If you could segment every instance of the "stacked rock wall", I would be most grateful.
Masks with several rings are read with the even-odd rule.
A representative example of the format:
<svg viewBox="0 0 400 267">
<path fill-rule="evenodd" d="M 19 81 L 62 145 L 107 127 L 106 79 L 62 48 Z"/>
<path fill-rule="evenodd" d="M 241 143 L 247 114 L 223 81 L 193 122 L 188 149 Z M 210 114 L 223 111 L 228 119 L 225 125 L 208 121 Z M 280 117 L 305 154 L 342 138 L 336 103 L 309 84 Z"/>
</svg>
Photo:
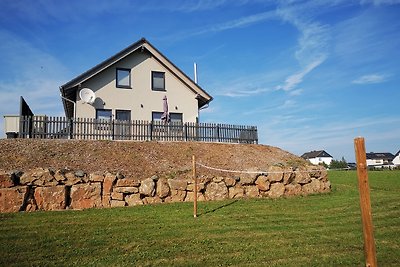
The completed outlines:
<svg viewBox="0 0 400 267">
<path fill-rule="evenodd" d="M 81 170 L 75 171 L 67 169 L 57 170 L 38 168 L 24 173 L 19 171 L 8 172 L 0 171 L 0 212 L 14 212 L 23 211 L 77 209 L 119 207 L 168 202 L 194 201 L 194 182 L 192 178 L 182 179 L 171 179 L 155 176 L 140 181 L 131 177 L 126 177 L 120 173 L 115 174 L 98 172 L 88 174 Z M 295 169 L 276 166 L 271 166 L 267 173 L 251 174 L 243 174 L 235 176 L 202 176 L 198 178 L 198 200 L 202 201 L 241 198 L 257 198 L 261 197 L 274 198 L 285 196 L 303 195 L 326 192 L 330 192 L 330 183 L 325 169 L 318 166 L 299 167 Z"/>
</svg>

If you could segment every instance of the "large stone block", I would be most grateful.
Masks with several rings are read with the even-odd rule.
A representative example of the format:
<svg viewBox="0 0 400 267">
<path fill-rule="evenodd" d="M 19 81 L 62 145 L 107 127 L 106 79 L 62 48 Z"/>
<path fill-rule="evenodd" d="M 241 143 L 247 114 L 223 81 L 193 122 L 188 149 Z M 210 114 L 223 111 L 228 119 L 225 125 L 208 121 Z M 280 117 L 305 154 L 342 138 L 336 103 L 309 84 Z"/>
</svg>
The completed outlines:
<svg viewBox="0 0 400 267">
<path fill-rule="evenodd" d="M 123 201 L 119 200 L 111 200 L 110 204 L 112 208 L 113 207 L 122 207 L 126 206 L 126 205 L 125 201 L 121 200 Z"/>
<path fill-rule="evenodd" d="M 157 182 L 156 193 L 160 198 L 164 198 L 168 196 L 170 193 L 170 189 L 166 178 L 160 178 Z"/>
<path fill-rule="evenodd" d="M 283 183 L 273 183 L 272 185 L 271 183 L 270 189 L 268 193 L 268 196 L 271 198 L 278 198 L 282 196 L 284 194 L 285 190 L 285 185 L 284 187 Z"/>
<path fill-rule="evenodd" d="M 64 174 L 64 175 L 66 179 L 63 183 L 66 185 L 70 186 L 78 184 L 84 182 L 81 177 L 76 176 L 74 171 L 69 171 Z"/>
<path fill-rule="evenodd" d="M 240 176 L 239 184 L 243 186 L 246 185 L 253 185 L 255 182 L 257 178 L 257 175 L 255 174 L 242 174 L 244 175 Z"/>
<path fill-rule="evenodd" d="M 140 186 L 139 188 L 139 192 L 141 195 L 148 196 L 154 196 L 155 194 L 155 182 L 150 178 L 149 178 L 142 181 Z"/>
<path fill-rule="evenodd" d="M 111 198 L 112 200 L 116 200 L 123 201 L 124 199 L 124 195 L 123 193 L 113 192 L 111 194 Z"/>
<path fill-rule="evenodd" d="M 65 209 L 66 205 L 66 190 L 65 186 L 55 186 L 51 187 L 37 187 L 34 192 L 34 198 L 36 202 L 37 208 L 40 210 L 60 210 Z"/>
<path fill-rule="evenodd" d="M 139 192 L 139 188 L 137 187 L 114 187 L 113 192 L 115 192 L 127 194 L 132 194 L 137 193 Z"/>
<path fill-rule="evenodd" d="M 244 188 L 240 186 L 236 186 L 234 187 L 230 187 L 229 190 L 229 198 L 233 199 L 234 198 L 243 198 L 244 196 Z"/>
<path fill-rule="evenodd" d="M 186 197 L 184 201 L 189 202 L 193 202 L 194 200 L 194 196 L 195 196 L 194 192 L 187 192 L 187 193 Z M 205 199 L 204 195 L 200 192 L 198 192 L 197 195 L 197 201 L 205 201 Z"/>
<path fill-rule="evenodd" d="M 235 179 L 231 177 L 227 177 L 224 179 L 225 181 L 226 186 L 231 187 L 235 186 L 236 183 L 236 179 Z"/>
<path fill-rule="evenodd" d="M 103 182 L 104 180 L 104 175 L 103 173 L 98 171 L 98 172 L 91 173 L 89 176 L 89 181 L 94 182 Z"/>
<path fill-rule="evenodd" d="M 39 168 L 37 168 L 30 171 L 24 173 L 20 178 L 20 184 L 23 185 L 27 185 L 46 186 L 54 186 L 58 184 L 58 182 L 54 177 L 54 172 L 49 169 Z"/>
<path fill-rule="evenodd" d="M 187 189 L 187 182 L 186 180 L 178 179 L 168 179 L 168 183 L 171 190 L 179 190 L 183 191 Z"/>
<path fill-rule="evenodd" d="M 198 181 L 197 186 L 197 191 L 199 191 L 197 192 L 204 191 L 205 187 L 205 184 L 200 182 L 200 184 Z M 187 190 L 188 191 L 189 191 L 193 192 L 194 190 L 194 182 L 193 182 L 189 184 L 188 183 Z"/>
<path fill-rule="evenodd" d="M 18 186 L 16 187 L 0 189 L 0 212 L 16 212 L 20 211 L 23 207 L 24 205 L 24 201 L 26 197 L 29 192 L 27 186 Z"/>
<path fill-rule="evenodd" d="M 101 184 L 99 183 L 94 183 L 92 184 L 80 184 L 74 185 L 71 187 L 71 191 L 70 195 L 71 199 L 71 203 L 70 207 L 73 209 L 85 209 L 89 208 L 100 207 L 102 206 L 101 189 Z"/>
<path fill-rule="evenodd" d="M 228 197 L 228 189 L 224 182 L 217 183 L 213 182 L 210 182 L 206 187 L 205 194 L 204 194 L 206 199 L 209 200 L 218 200 L 227 199 Z"/>
<path fill-rule="evenodd" d="M 185 197 L 186 197 L 187 191 L 177 190 L 172 190 L 171 188 L 170 194 L 171 195 L 165 198 L 165 202 L 180 202 L 184 201 Z"/>
<path fill-rule="evenodd" d="M 311 182 L 311 179 L 307 168 L 305 167 L 299 167 L 299 168 L 295 170 L 294 175 L 295 173 L 295 176 L 293 180 L 293 183 L 297 183 L 303 185 L 303 184 L 307 184 Z"/>
<path fill-rule="evenodd" d="M 277 166 L 270 166 L 268 169 L 268 174 L 267 176 L 269 181 L 272 182 L 278 182 L 282 181 L 283 177 L 283 169 L 281 167 Z"/>
<path fill-rule="evenodd" d="M 159 197 L 157 196 L 153 196 L 155 197 L 146 197 L 143 199 L 143 203 L 146 204 L 157 204 L 162 203 L 162 199 Z"/>
<path fill-rule="evenodd" d="M 140 185 L 140 181 L 135 179 L 125 178 L 123 179 L 118 179 L 115 186 L 118 187 L 139 187 Z"/>
<path fill-rule="evenodd" d="M 254 198 L 259 197 L 259 191 L 257 186 L 246 186 L 245 189 L 245 193 L 246 197 L 250 198 Z"/>
<path fill-rule="evenodd" d="M 321 183 L 318 179 L 312 178 L 311 177 L 311 182 L 302 186 L 302 190 L 304 194 L 307 194 L 318 193 L 322 191 L 321 188 Z"/>
<path fill-rule="evenodd" d="M 129 195 L 125 197 L 125 200 L 128 206 L 144 205 L 142 204 L 144 204 L 139 194 L 131 194 L 133 195 Z"/>
<path fill-rule="evenodd" d="M 102 189 L 102 206 L 105 207 L 111 207 L 111 195 L 113 188 L 115 182 L 117 178 L 116 175 L 110 173 L 106 173 L 104 177 Z"/>
<path fill-rule="evenodd" d="M 285 190 L 284 195 L 287 196 L 296 196 L 301 194 L 302 190 L 302 189 L 301 185 L 297 184 L 288 184 L 286 185 L 285 186 Z"/>
<path fill-rule="evenodd" d="M 260 176 L 259 176 L 255 182 L 255 185 L 256 183 L 258 189 L 261 191 L 265 191 L 269 190 L 270 186 L 270 183 L 267 176 L 263 175 L 262 175 Z"/>
<path fill-rule="evenodd" d="M 283 175 L 283 184 L 286 185 L 292 183 L 293 179 L 294 181 L 295 175 L 292 168 L 290 167 L 291 168 L 287 168 L 283 169 L 284 174 Z"/>
</svg>

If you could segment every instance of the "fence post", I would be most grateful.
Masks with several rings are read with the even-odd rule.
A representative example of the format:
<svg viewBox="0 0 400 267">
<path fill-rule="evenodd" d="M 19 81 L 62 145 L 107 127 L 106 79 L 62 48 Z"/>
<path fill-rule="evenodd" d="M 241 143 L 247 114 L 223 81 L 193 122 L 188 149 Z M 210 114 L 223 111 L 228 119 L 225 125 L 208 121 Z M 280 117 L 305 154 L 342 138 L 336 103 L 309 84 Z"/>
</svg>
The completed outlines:
<svg viewBox="0 0 400 267">
<path fill-rule="evenodd" d="M 153 135 L 153 123 L 152 120 L 149 124 L 150 136 L 149 134 L 150 140 L 151 142 L 153 138 L 152 139 Z"/>
<path fill-rule="evenodd" d="M 73 139 L 73 124 L 74 122 L 72 116 L 69 120 L 69 139 Z"/>
<path fill-rule="evenodd" d="M 187 134 L 188 130 L 187 127 L 187 123 L 184 123 L 184 140 L 187 141 L 188 141 L 188 132 Z"/>
<path fill-rule="evenodd" d="M 377 267 L 376 251 L 374 239 L 371 207 L 369 186 L 366 160 L 366 156 L 364 138 L 359 137 L 354 139 L 354 143 L 357 165 L 358 184 L 359 188 L 361 214 L 363 227 L 364 249 L 366 263 L 366 267 Z"/>
</svg>

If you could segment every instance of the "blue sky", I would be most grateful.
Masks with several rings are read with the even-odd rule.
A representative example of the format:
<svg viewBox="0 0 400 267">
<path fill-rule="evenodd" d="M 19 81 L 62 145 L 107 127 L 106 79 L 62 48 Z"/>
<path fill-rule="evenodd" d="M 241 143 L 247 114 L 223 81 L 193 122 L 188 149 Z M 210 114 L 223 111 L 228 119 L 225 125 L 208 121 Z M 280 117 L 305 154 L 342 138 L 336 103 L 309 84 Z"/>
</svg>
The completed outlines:
<svg viewBox="0 0 400 267">
<path fill-rule="evenodd" d="M 19 96 L 23 95 L 36 114 L 63 116 L 63 110 L 59 95 L 59 86 L 144 37 L 187 74 L 193 78 L 193 61 L 198 64 L 199 84 L 214 97 L 209 108 L 202 111 L 200 117 L 202 122 L 254 125 L 258 126 L 260 143 L 276 146 L 298 155 L 311 150 L 325 150 L 338 160 L 343 156 L 349 161 L 354 161 L 354 137 L 365 136 L 367 151 L 396 153 L 400 148 L 400 0 L 353 1 L 349 0 L 321 1 L 193 0 L 105 1 L 49 1 L 1 0 L 0 6 L 0 122 L 3 126 L 3 115 L 19 113 Z"/>
</svg>

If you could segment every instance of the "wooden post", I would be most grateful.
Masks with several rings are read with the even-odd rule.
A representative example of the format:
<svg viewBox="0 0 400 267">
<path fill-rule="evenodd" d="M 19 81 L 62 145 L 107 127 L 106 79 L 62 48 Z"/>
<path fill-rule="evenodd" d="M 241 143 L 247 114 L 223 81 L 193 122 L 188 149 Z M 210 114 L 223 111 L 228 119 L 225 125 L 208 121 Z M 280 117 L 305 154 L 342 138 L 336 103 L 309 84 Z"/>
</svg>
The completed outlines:
<svg viewBox="0 0 400 267">
<path fill-rule="evenodd" d="M 195 219 L 197 216 L 197 183 L 196 166 L 196 162 L 195 155 L 193 155 L 192 158 L 192 167 L 194 182 L 194 204 L 193 215 Z"/>
<path fill-rule="evenodd" d="M 366 262 L 366 267 L 377 267 L 376 251 L 373 232 L 372 217 L 370 197 L 367 168 L 366 159 L 366 154 L 365 149 L 364 138 L 359 137 L 354 139 L 354 143 L 357 165 L 358 184 L 359 188 L 360 200 L 360 204 L 363 227 L 364 249 L 365 256 Z"/>
</svg>

